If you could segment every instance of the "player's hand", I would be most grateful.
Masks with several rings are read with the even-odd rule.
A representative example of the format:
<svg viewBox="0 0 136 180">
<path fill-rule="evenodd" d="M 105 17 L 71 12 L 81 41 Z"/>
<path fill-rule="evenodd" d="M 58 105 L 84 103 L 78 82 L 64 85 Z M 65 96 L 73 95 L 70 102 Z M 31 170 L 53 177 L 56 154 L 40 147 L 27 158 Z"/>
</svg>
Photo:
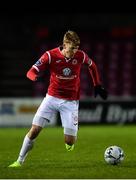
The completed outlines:
<svg viewBox="0 0 136 180">
<path fill-rule="evenodd" d="M 99 95 L 102 99 L 106 100 L 108 96 L 108 93 L 105 88 L 101 85 L 97 85 L 95 86 L 94 87 L 94 96 L 97 97 Z"/>
</svg>

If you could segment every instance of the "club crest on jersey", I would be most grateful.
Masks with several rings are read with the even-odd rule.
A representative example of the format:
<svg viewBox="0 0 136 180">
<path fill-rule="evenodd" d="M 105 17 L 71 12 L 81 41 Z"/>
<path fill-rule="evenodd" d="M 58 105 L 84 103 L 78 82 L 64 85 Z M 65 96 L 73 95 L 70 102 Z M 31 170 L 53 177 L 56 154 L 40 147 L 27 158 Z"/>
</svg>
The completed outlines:
<svg viewBox="0 0 136 180">
<path fill-rule="evenodd" d="M 75 59 L 73 59 L 72 62 L 72 64 L 77 64 L 77 60 Z"/>
<path fill-rule="evenodd" d="M 40 66 L 42 63 L 40 59 L 35 63 L 36 66 Z"/>
<path fill-rule="evenodd" d="M 69 68 L 64 68 L 63 71 L 63 75 L 66 76 L 70 76 L 71 72 L 71 69 Z"/>
</svg>

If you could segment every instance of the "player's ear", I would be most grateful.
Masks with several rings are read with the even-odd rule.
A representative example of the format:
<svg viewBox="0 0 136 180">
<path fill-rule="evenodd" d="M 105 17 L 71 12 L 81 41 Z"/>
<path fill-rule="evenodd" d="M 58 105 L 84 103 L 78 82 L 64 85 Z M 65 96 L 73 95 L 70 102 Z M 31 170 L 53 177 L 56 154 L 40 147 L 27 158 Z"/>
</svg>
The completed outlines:
<svg viewBox="0 0 136 180">
<path fill-rule="evenodd" d="M 64 50 L 66 48 L 66 44 L 64 42 L 62 46 L 63 48 Z"/>
</svg>

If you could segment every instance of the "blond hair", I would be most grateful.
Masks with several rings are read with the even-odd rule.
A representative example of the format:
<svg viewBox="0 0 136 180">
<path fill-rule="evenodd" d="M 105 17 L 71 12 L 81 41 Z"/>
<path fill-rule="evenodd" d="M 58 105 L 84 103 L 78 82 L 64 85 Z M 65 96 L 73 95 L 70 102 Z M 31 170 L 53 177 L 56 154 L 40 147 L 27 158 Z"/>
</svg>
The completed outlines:
<svg viewBox="0 0 136 180">
<path fill-rule="evenodd" d="M 68 43 L 72 42 L 74 46 L 79 46 L 80 44 L 80 39 L 76 32 L 69 30 L 64 34 L 63 41 L 63 43 Z"/>
</svg>

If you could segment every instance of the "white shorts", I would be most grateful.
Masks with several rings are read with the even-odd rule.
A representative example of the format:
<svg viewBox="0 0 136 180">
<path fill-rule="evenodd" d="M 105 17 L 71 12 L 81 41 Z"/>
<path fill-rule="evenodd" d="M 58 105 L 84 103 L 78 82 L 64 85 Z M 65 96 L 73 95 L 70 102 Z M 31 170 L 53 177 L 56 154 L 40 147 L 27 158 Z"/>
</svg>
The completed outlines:
<svg viewBox="0 0 136 180">
<path fill-rule="evenodd" d="M 57 112 L 61 113 L 60 114 L 62 126 L 65 128 L 71 129 L 76 131 L 77 133 L 78 129 L 78 114 L 79 102 L 78 100 L 74 100 L 70 101 L 71 100 L 66 100 L 54 97 L 47 94 L 45 98 L 43 100 L 37 111 L 33 120 L 32 124 L 38 125 L 42 127 L 45 126 L 46 122 L 46 118 L 47 119 L 51 121 L 55 118 L 56 118 Z M 45 123 L 41 122 L 40 119 L 42 118 L 35 118 L 37 117 L 41 117 L 45 118 Z"/>
</svg>

